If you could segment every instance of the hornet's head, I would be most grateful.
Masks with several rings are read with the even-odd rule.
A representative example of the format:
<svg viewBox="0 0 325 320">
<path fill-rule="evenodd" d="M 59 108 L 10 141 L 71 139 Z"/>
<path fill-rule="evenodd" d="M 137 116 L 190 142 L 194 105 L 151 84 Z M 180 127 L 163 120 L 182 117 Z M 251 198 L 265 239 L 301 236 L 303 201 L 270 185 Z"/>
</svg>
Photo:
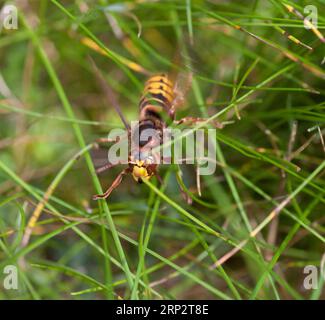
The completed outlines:
<svg viewBox="0 0 325 320">
<path fill-rule="evenodd" d="M 156 164 L 154 164 L 154 160 L 152 156 L 149 156 L 143 159 L 137 159 L 131 164 L 133 165 L 132 170 L 132 175 L 135 180 L 136 181 L 140 183 L 145 179 L 149 180 L 154 174 L 154 170 L 156 166 Z"/>
</svg>

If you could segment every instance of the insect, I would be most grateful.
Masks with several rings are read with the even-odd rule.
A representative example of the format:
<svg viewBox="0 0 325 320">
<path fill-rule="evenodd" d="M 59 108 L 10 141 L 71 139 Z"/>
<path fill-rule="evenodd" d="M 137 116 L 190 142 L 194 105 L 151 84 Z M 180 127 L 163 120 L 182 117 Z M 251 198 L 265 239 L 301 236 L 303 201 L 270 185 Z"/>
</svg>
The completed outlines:
<svg viewBox="0 0 325 320">
<path fill-rule="evenodd" d="M 164 73 L 149 77 L 145 84 L 143 92 L 139 102 L 139 118 L 137 127 L 131 132 L 130 128 L 123 116 L 116 102 L 114 103 L 115 107 L 128 131 L 128 137 L 129 141 L 133 141 L 138 140 L 134 147 L 129 153 L 127 166 L 115 179 L 105 193 L 92 196 L 94 200 L 103 199 L 107 198 L 115 188 L 117 188 L 125 175 L 131 174 L 134 179 L 137 183 L 141 183 L 145 180 L 148 180 L 154 176 L 161 182 L 158 172 L 159 161 L 160 153 L 154 153 L 154 148 L 162 144 L 163 131 L 170 122 L 177 124 L 193 124 L 199 121 L 205 121 L 206 119 L 202 118 L 186 117 L 179 120 L 175 120 L 175 112 L 179 99 L 175 85 L 168 75 Z M 109 163 L 103 167 L 98 169 L 97 172 L 101 172 L 112 167 Z M 184 198 L 191 203 L 181 185 L 180 184 L 181 191 Z M 107 93 L 107 85 L 103 83 L 104 79 L 101 77 L 101 84 Z M 104 138 L 99 140 L 102 142 L 110 142 L 112 141 Z M 146 131 L 154 132 L 155 134 L 148 136 Z M 216 126 L 220 127 L 222 125 L 216 122 Z M 97 68 L 97 77 L 99 72 Z"/>
</svg>

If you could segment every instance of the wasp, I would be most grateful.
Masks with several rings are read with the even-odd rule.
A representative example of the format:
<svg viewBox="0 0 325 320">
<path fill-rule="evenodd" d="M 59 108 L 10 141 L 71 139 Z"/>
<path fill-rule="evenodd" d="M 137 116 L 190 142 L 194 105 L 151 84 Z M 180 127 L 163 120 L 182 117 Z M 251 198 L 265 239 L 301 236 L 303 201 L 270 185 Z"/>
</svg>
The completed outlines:
<svg viewBox="0 0 325 320">
<path fill-rule="evenodd" d="M 180 99 L 177 88 L 171 79 L 166 73 L 161 74 L 153 75 L 146 81 L 142 95 L 139 101 L 139 114 L 138 125 L 132 134 L 129 125 L 128 125 L 116 103 L 113 103 L 122 120 L 128 131 L 128 139 L 133 141 L 141 137 L 135 144 L 135 148 L 131 149 L 129 153 L 127 166 L 115 179 L 105 193 L 93 196 L 94 200 L 108 198 L 111 192 L 121 184 L 124 175 L 131 174 L 134 179 L 138 184 L 155 176 L 161 181 L 158 171 L 160 153 L 154 153 L 155 148 L 162 144 L 163 131 L 169 123 L 182 124 L 182 123 L 193 124 L 199 121 L 205 121 L 206 119 L 202 118 L 186 117 L 179 120 L 175 120 L 175 111 Z M 113 166 L 108 164 L 96 171 L 101 172 Z M 156 132 L 149 137 L 146 134 L 147 130 Z M 190 202 L 181 186 L 182 195 Z M 99 140 L 103 142 L 110 142 L 112 141 L 104 138 Z M 103 79 L 101 79 L 102 86 L 105 86 L 105 91 L 110 90 L 103 83 Z M 216 122 L 217 127 L 222 125 Z"/>
</svg>

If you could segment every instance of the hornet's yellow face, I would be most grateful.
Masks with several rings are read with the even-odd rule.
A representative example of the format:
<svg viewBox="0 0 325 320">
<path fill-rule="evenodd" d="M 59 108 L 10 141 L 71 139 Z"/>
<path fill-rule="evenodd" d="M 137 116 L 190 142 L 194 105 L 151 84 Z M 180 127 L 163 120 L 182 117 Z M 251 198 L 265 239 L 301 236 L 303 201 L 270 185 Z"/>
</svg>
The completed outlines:
<svg viewBox="0 0 325 320">
<path fill-rule="evenodd" d="M 142 182 L 143 179 L 150 179 L 152 175 L 148 173 L 147 166 L 151 164 L 146 161 L 141 160 L 137 160 L 136 159 L 135 164 L 133 167 L 132 175 L 136 182 Z"/>
</svg>

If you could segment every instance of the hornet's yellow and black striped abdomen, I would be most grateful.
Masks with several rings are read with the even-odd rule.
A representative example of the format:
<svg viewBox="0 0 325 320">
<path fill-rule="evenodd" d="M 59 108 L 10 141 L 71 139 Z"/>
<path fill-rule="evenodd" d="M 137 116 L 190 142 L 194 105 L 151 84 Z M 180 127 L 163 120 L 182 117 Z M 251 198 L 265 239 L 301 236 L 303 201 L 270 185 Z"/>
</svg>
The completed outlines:
<svg viewBox="0 0 325 320">
<path fill-rule="evenodd" d="M 174 86 L 172 81 L 164 74 L 159 75 L 155 75 L 149 78 L 146 82 L 142 97 L 139 104 L 140 112 L 140 121 L 149 117 L 155 117 L 161 119 L 166 117 L 172 105 L 174 98 Z"/>
</svg>

